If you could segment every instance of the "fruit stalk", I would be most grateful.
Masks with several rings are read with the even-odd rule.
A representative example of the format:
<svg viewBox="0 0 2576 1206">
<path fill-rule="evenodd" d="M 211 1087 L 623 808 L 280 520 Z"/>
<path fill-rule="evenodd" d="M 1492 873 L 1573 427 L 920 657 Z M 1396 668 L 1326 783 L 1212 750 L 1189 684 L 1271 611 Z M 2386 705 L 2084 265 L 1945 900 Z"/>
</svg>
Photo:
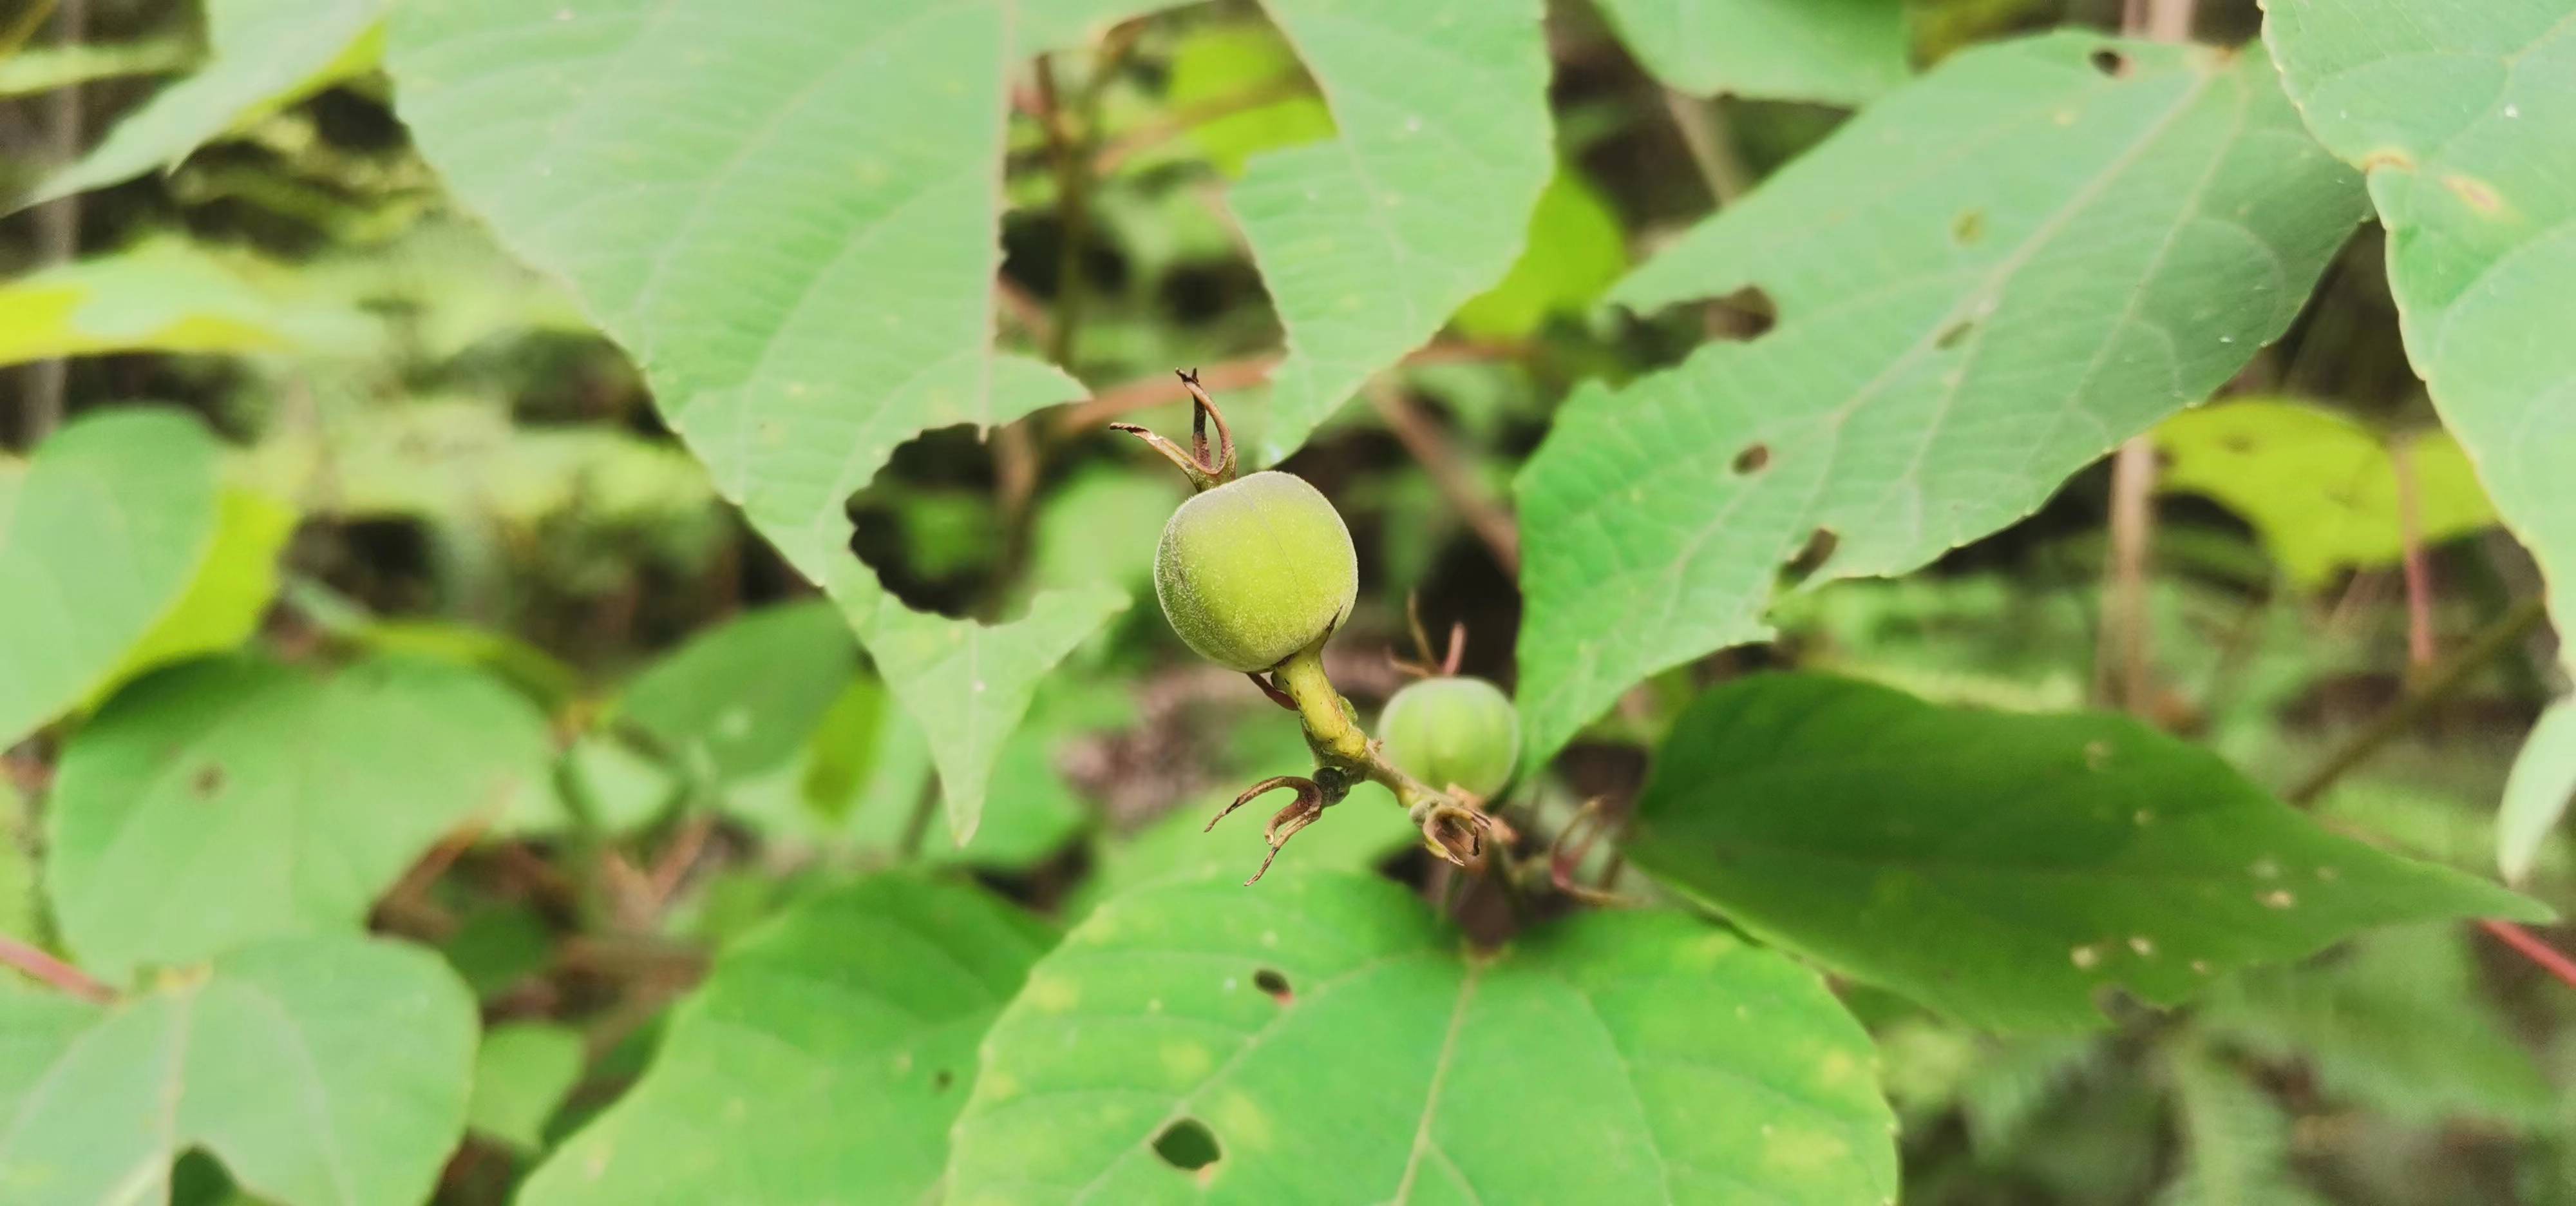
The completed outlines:
<svg viewBox="0 0 2576 1206">
<path fill-rule="evenodd" d="M 1320 644 L 1293 655 L 1273 672 L 1273 680 L 1296 702 L 1308 744 L 1320 767 L 1338 770 L 1353 780 L 1377 781 L 1394 795 L 1437 853 L 1463 866 L 1478 855 L 1489 823 L 1483 814 L 1408 775 L 1385 758 L 1378 743 L 1370 739 L 1358 723 L 1353 709 L 1331 682 L 1323 668 Z"/>
</svg>

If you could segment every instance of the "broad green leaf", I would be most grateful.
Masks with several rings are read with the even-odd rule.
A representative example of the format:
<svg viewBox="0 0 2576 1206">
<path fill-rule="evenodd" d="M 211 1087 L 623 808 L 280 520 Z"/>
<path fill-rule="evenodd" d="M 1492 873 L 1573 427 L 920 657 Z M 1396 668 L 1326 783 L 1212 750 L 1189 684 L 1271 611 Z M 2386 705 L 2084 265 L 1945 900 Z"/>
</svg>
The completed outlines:
<svg viewBox="0 0 2576 1206">
<path fill-rule="evenodd" d="M 1045 926 L 977 889 L 903 877 L 879 877 L 806 901 L 727 949 L 702 987 L 678 1009 L 649 1072 L 615 1106 L 568 1140 L 532 1175 L 517 1200 L 526 1206 L 653 1201 L 906 1203 L 937 1200 L 950 1125 L 974 1081 L 981 1035 L 1053 937 Z"/>
<path fill-rule="evenodd" d="M 233 353 L 279 349 L 328 333 L 265 287 L 248 263 L 175 238 L 152 238 L 124 250 L 44 269 L 0 286 L 0 364 L 120 352 Z"/>
<path fill-rule="evenodd" d="M 2476 915 L 2541 921 L 2552 914 L 2538 903 L 2447 869 L 2402 859 L 2324 829 L 2270 797 L 2212 755 L 2122 716 L 2030 716 L 1937 707 L 1884 687 L 1819 676 L 1761 675 L 1718 687 L 1686 710 L 1657 757 L 1627 850 L 1641 868 L 1758 934 L 1859 979 L 1892 988 L 1967 1023 L 1993 1029 L 2071 1029 L 2100 1023 L 2096 994 L 2118 987 L 2155 1004 L 2174 1004 L 2246 964 L 2296 959 L 2374 925 Z"/>
<path fill-rule="evenodd" d="M 1749 97 L 1858 105 L 1901 85 L 1908 73 L 1908 29 L 1902 0 L 1602 0 L 1602 10 L 1640 61 L 1667 86 L 1703 96 L 1725 93 Z"/>
<path fill-rule="evenodd" d="M 1460 335 L 1474 339 L 1505 340 L 1527 338 L 1548 318 L 1560 313 L 1579 313 L 1594 304 L 1628 267 L 1625 234 L 1608 200 L 1572 166 L 1561 165 L 1541 195 L 1530 218 L 1522 255 L 1497 285 L 1462 305 L 1450 323 Z"/>
<path fill-rule="evenodd" d="M 2393 566 L 2402 556 L 2401 492 L 2391 444 L 2368 428 L 2326 408 L 2291 400 L 2241 399 L 2185 411 L 2157 426 L 2153 438 L 2166 463 L 2158 488 L 2207 496 L 2247 519 L 2279 564 L 2302 586 L 2320 587 L 2340 568 Z M 2491 525 L 2496 519 L 2467 459 L 2447 433 L 2403 436 L 2415 493 L 2415 528 L 2427 543 L 2451 539 Z"/>
<path fill-rule="evenodd" d="M 470 821 L 488 823 L 511 813 L 521 795 L 548 791 L 553 753 L 544 716 L 487 675 L 448 666 L 390 660 L 367 661 L 324 677 L 247 656 L 197 661 L 150 676 L 121 691 L 65 745 L 48 809 L 48 891 L 65 943 L 84 967 L 110 982 L 124 981 L 140 964 L 187 964 L 269 935 L 358 929 L 376 898 L 438 837 Z"/>
<path fill-rule="evenodd" d="M 1008 77 L 1020 59 L 1142 4 L 1049 0 L 1022 13 L 1012 0 L 908 0 L 866 4 L 797 0 L 748 19 L 728 0 L 604 0 L 569 8 L 500 0 L 422 0 L 395 13 L 387 53 L 404 118 L 425 155 L 516 255 L 568 284 L 584 309 L 642 365 L 659 407 L 749 520 L 802 574 L 826 587 L 935 744 L 953 834 L 972 834 L 992 756 L 1025 707 L 1033 681 L 1125 603 L 1109 589 L 1040 593 L 1022 620 L 993 628 L 906 611 L 848 552 L 847 498 L 870 481 L 898 443 L 927 426 L 1001 423 L 1083 391 L 1056 369 L 994 349 L 992 304 Z"/>
<path fill-rule="evenodd" d="M 27 201 L 43 201 L 115 183 L 174 163 L 236 125 L 294 102 L 331 80 L 333 69 L 380 19 L 387 0 L 208 0 L 205 7 L 210 55 L 199 71 L 164 89 L 117 122 L 106 137 L 82 159 L 48 178 Z"/>
<path fill-rule="evenodd" d="M 294 486 L 314 509 L 347 518 L 414 517 L 442 524 L 484 519 L 525 529 L 568 516 L 592 525 L 619 523 L 658 530 L 664 543 L 687 543 L 692 529 L 709 528 L 715 499 L 702 466 L 676 447 L 603 427 L 522 428 L 505 411 L 484 399 L 415 401 L 334 418 L 317 433 L 274 436 L 259 450 L 260 470 L 282 486 Z"/>
<path fill-rule="evenodd" d="M 2510 883 L 2522 883 L 2538 861 L 2543 847 L 2576 796 L 2576 698 L 2563 698 L 2546 709 L 2525 741 L 2508 778 L 2496 826 L 2497 861 L 2502 875 Z"/>
<path fill-rule="evenodd" d="M 466 1114 L 467 1128 L 526 1152 L 543 1148 L 546 1125 L 579 1080 L 586 1059 L 580 1031 L 554 1023 L 524 1022 L 499 1025 L 485 1032 L 475 1058 L 473 1087 Z"/>
<path fill-rule="evenodd" d="M 2387 230 L 2387 264 L 2409 358 L 2430 389 L 2434 404 L 2473 462 L 2504 521 L 2540 561 L 2561 628 L 2576 627 L 2576 493 L 2567 484 L 2576 467 L 2576 342 L 2563 337 L 2576 323 L 2576 192 L 2565 161 L 2576 127 L 2576 0 L 2270 0 L 2264 32 L 2290 95 L 2320 142 L 2367 172 L 2370 195 Z"/>
<path fill-rule="evenodd" d="M 1330 139 L 1335 133 L 1334 119 L 1322 100 L 1305 87 L 1305 74 L 1293 50 L 1271 25 L 1245 22 L 1202 26 L 1191 31 L 1176 44 L 1171 55 L 1166 101 L 1176 117 L 1202 107 L 1221 105 L 1255 93 L 1277 93 L 1279 98 L 1269 103 L 1217 116 L 1189 127 L 1190 138 L 1217 169 L 1229 177 L 1241 177 L 1252 157 L 1264 152 Z"/>
<path fill-rule="evenodd" d="M 0 743 L 11 743 L 94 693 L 183 596 L 218 534 L 217 444 L 193 415 L 156 408 L 118 408 L 85 414 L 41 445 L 28 463 L 0 459 L 0 583 L 0 699 Z"/>
<path fill-rule="evenodd" d="M 1068 654 L 1128 605 L 1125 594 L 1108 586 L 1041 592 L 1020 621 L 991 626 L 913 612 L 879 588 L 866 567 L 852 558 L 833 566 L 831 592 L 868 649 L 879 675 L 923 730 L 941 780 L 945 813 L 953 843 L 963 846 L 975 836 L 995 761 L 1025 714 L 1039 682 Z"/>
<path fill-rule="evenodd" d="M 173 1161 L 191 1147 L 208 1150 L 244 1191 L 284 1206 L 334 1206 L 425 1201 L 464 1128 L 477 1020 L 471 995 L 435 957 L 415 947 L 351 935 L 274 940 L 235 950 L 205 969 L 168 976 L 149 990 L 104 1009 L 51 993 L 0 985 L 0 1169 L 0 1197 L 16 1206 L 74 1206 L 166 1200 Z"/>
<path fill-rule="evenodd" d="M 218 497 L 216 530 L 211 545 L 189 584 L 159 622 L 132 647 L 91 696 L 93 703 L 151 668 L 205 654 L 223 652 L 240 646 L 256 632 L 278 587 L 278 560 L 299 519 L 293 507 L 266 494 L 240 487 L 225 487 Z"/>
<path fill-rule="evenodd" d="M 24 96 L 109 78 L 167 73 L 188 67 L 198 60 L 198 49 L 182 39 L 167 38 L 123 43 L 20 47 L 0 59 L 0 97 Z"/>
<path fill-rule="evenodd" d="M 1318 85 L 1338 132 L 1332 140 L 1273 151 L 1254 159 L 1228 195 L 1288 336 L 1288 355 L 1275 374 L 1255 463 L 1273 463 L 1293 451 L 1372 376 L 1430 338 L 1460 305 L 1495 283 L 1519 255 L 1533 207 L 1555 168 L 1546 91 L 1549 69 L 1539 5 L 1531 0 L 1424 0 L 1398 5 L 1359 0 L 1270 0 L 1266 7 Z"/>
<path fill-rule="evenodd" d="M 954 1133 L 947 1200 L 955 1206 L 1020 1203 L 1504 1201 L 1880 1203 L 1897 1186 L 1892 1117 L 1877 1090 L 1868 1037 L 1809 970 L 1680 914 L 1638 911 L 1584 914 L 1523 937 L 1499 953 L 1474 953 L 1401 886 L 1360 876 L 1290 872 L 1248 889 L 1224 880 L 1159 884 L 1108 900 L 1041 961 L 984 1042 L 984 1069 Z M 1173 1162 L 1182 1136 L 1199 1140 L 1195 1170 Z"/>
<path fill-rule="evenodd" d="M 1518 649 L 1526 757 L 1541 763 L 1641 677 L 1726 646 L 1760 639 L 1779 567 L 1803 549 L 1831 549 L 1809 581 L 1900 573 L 2033 511 L 2073 470 L 2222 384 L 2287 325 L 2361 209 L 2353 175 L 2309 142 L 2259 57 L 2063 33 L 1966 51 L 1877 105 L 1630 276 L 1612 299 L 1639 311 L 1758 286 L 1778 307 L 1777 327 L 1750 342 L 1711 343 L 1672 371 L 1576 391 L 1518 481 L 1528 610 Z"/>
<path fill-rule="evenodd" d="M 619 715 L 648 733 L 681 766 L 716 783 L 738 780 L 787 762 L 857 671 L 857 652 L 847 625 L 827 600 L 784 603 L 742 615 L 701 633 L 637 676 L 620 697 Z"/>
<path fill-rule="evenodd" d="M 2274 1061 L 2309 1063 L 2324 1094 L 2420 1125 L 2437 1126 L 2460 1117 L 2545 1126 L 2557 1107 L 2558 1094 L 2488 1000 L 2459 926 L 2399 927 L 2363 938 L 2339 959 L 2318 966 L 2257 969 L 2216 988 L 2197 1017 L 2212 1032 Z"/>
</svg>

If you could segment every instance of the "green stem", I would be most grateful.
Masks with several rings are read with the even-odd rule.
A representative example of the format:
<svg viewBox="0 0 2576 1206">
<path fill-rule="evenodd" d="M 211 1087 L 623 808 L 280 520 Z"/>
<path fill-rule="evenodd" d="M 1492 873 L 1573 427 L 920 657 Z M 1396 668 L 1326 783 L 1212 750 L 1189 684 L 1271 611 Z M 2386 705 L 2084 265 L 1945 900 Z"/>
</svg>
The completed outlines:
<svg viewBox="0 0 2576 1206">
<path fill-rule="evenodd" d="M 1274 671 L 1274 680 L 1297 704 L 1307 741 L 1318 763 L 1385 786 L 1417 824 L 1471 811 L 1441 792 L 1425 785 L 1383 759 L 1355 718 L 1353 710 L 1325 675 L 1319 643 L 1290 657 Z"/>
</svg>

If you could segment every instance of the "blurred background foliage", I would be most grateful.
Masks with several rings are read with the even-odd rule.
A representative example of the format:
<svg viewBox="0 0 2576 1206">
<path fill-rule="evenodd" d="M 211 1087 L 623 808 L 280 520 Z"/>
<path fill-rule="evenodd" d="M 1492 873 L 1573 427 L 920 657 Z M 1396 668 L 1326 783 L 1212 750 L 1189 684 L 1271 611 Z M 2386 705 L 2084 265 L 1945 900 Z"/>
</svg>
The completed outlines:
<svg viewBox="0 0 2576 1206">
<path fill-rule="evenodd" d="M 542 1152 L 618 1097 L 712 948 L 821 885 L 908 860 L 956 867 L 1068 919 L 1112 891 L 1186 868 L 1247 864 L 1248 837 L 1196 831 L 1239 781 L 1303 759 L 1296 738 L 1241 681 L 1188 659 L 1151 607 L 1135 606 L 1052 675 L 1003 753 L 975 840 L 953 849 L 933 822 L 930 752 L 834 612 L 747 529 L 658 420 L 635 370 L 558 289 L 527 272 L 444 197 L 391 111 L 365 4 L 269 5 L 227 30 L 179 0 L 86 0 L 79 44 L 57 45 L 26 0 L 0 24 L 0 150 L 7 191 L 113 184 L 0 221 L 0 360 L 12 368 L 4 432 L 13 455 L 109 404 L 153 400 L 198 416 L 209 525 L 172 568 L 185 593 L 131 657 L 75 690 L 87 709 L 158 665 L 251 643 L 292 664 L 408 659 L 488 671 L 520 701 L 459 741 L 544 743 L 528 797 L 442 842 L 371 909 L 374 927 L 433 943 L 473 988 L 488 1023 L 468 1146 L 446 1169 L 442 1201 L 497 1201 Z M 2362 231 L 2286 340 L 2257 357 L 2221 401 L 2167 422 L 2138 682 L 2103 651 L 2107 470 L 2081 473 L 2036 515 L 1900 581 L 1844 581 L 1783 597 L 1775 644 L 1720 653 L 1639 687 L 1515 804 L 1549 832 L 1585 797 L 1633 798 L 1648 744 L 1699 686 L 1755 667 L 1804 666 L 1888 683 L 1931 699 L 2041 712 L 2123 701 L 2280 790 L 2398 697 L 2425 666 L 2410 644 L 2399 483 L 2413 491 L 2431 631 L 2453 647 L 2535 582 L 2405 366 L 2374 228 Z M 1991 1039 L 1864 987 L 1847 994 L 1876 1035 L 1905 1130 L 1906 1200 L 1923 1203 L 2576 1202 L 2576 995 L 2460 926 L 2387 931 L 2095 1036 Z M 1333 123 L 1295 57 L 1252 5 L 1219 1 L 1155 16 L 1100 79 L 1083 228 L 1067 228 L 1044 122 L 1013 116 L 1001 301 L 1007 339 L 1049 351 L 1098 393 L 1052 427 L 1032 468 L 959 427 L 913 439 L 851 504 L 858 555 L 909 605 L 956 615 L 1014 615 L 1035 588 L 1100 583 L 1143 597 L 1154 539 L 1182 484 L 1098 426 L 1111 415 L 1173 431 L 1185 420 L 1167 371 L 1196 364 L 1233 410 L 1256 414 L 1282 330 L 1216 190 L 1257 153 L 1329 136 Z M 1336 498 L 1358 539 L 1367 590 L 1335 654 L 1336 680 L 1367 709 L 1395 687 L 1409 597 L 1436 626 L 1465 625 L 1467 670 L 1508 682 L 1518 605 L 1508 547 L 1479 529 L 1571 386 L 1669 364 L 1711 328 L 1758 327 L 1762 315 L 1724 308 L 1639 318 L 1594 305 L 1645 251 L 1835 128 L 1839 106 L 1725 99 L 1711 108 L 1734 145 L 1694 157 L 1661 89 L 1582 0 L 1550 5 L 1559 158 L 1518 263 L 1364 405 L 1350 406 L 1287 465 Z M 2480 873 L 2511 754 L 2553 687 L 2547 635 L 2525 637 L 2315 805 L 2333 827 Z M 32 854 L 56 750 L 43 734 L 13 750 L 0 813 L 0 932 L 45 941 Z M 2060 22 L 2116 26 L 2116 5 L 2075 0 L 1925 0 L 1910 7 L 1913 60 Z M 1393 809 L 1351 807 L 1290 850 L 1301 862 L 1440 878 Z M 2553 840 L 2526 887 L 2562 907 L 2576 901 L 2576 868 Z M 2250 36 L 2252 3 L 2204 3 L 2204 38 Z M 222 1171 L 192 1156 L 179 1198 L 224 1200 Z M 291 32 L 340 43 L 319 71 L 275 50 Z M 70 181 L 58 175 L 66 123 L 77 146 L 112 134 Z"/>
</svg>

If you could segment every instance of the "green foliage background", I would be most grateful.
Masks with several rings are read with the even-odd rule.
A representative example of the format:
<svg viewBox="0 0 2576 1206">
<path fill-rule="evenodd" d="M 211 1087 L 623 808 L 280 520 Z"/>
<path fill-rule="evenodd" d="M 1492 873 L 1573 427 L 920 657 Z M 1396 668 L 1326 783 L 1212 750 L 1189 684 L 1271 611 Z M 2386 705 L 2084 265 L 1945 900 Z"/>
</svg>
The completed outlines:
<svg viewBox="0 0 2576 1206">
<path fill-rule="evenodd" d="M 2576 1202 L 2576 965 L 2563 968 L 2576 729 L 2562 644 L 2576 544 L 2576 175 L 2576 8 L 2567 0 L 1206 0 L 49 0 L 0 18 L 0 743 L 0 1203 L 1145 1202 Z M 1512 694 L 1521 760 L 1480 864 L 1452 867 L 1375 785 L 1326 810 L 1256 886 L 1254 819 L 1204 824 L 1246 784 L 1312 764 L 1294 725 L 1239 676 L 1192 660 L 1152 605 L 1154 540 L 1184 486 L 1107 423 L 1186 424 L 1176 366 L 1200 370 L 1247 457 L 1319 486 L 1355 532 L 1363 585 L 1327 666 L 1362 718 L 1442 656 Z"/>
</svg>

